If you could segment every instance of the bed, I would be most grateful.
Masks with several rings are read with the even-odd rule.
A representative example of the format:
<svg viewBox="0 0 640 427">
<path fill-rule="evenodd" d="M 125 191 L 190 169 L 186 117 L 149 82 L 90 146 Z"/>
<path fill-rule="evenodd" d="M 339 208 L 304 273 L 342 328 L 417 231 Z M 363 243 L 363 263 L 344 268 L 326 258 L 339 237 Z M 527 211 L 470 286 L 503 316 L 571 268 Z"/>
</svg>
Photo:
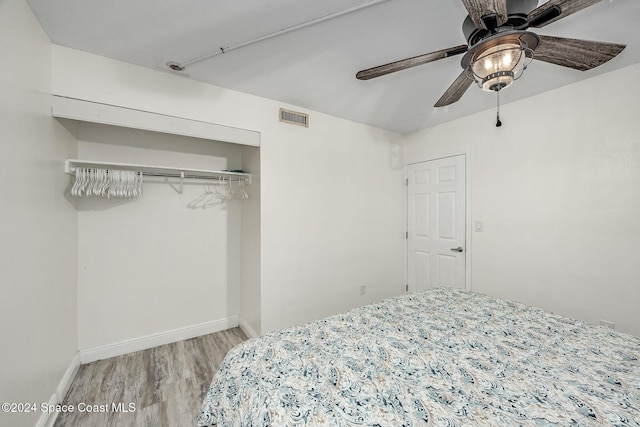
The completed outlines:
<svg viewBox="0 0 640 427">
<path fill-rule="evenodd" d="M 280 330 L 240 344 L 229 352 L 214 377 L 198 417 L 199 426 L 465 426 L 640 426 L 640 339 L 599 326 L 589 325 L 517 303 L 457 289 L 442 288 L 392 298 L 305 325 Z"/>
</svg>

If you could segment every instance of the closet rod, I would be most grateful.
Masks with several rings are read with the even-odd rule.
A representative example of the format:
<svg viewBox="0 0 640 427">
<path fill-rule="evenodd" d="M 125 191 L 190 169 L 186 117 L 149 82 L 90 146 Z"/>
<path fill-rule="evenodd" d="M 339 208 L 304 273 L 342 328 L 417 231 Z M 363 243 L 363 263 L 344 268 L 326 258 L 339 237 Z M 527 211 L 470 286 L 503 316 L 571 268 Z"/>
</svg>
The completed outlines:
<svg viewBox="0 0 640 427">
<path fill-rule="evenodd" d="M 156 166 L 135 164 L 89 161 L 74 159 L 67 159 L 65 162 L 65 172 L 74 175 L 77 168 L 93 168 L 138 171 L 148 176 L 167 177 L 198 179 L 212 179 L 227 178 L 231 180 L 242 181 L 250 185 L 251 181 L 251 174 L 245 173 L 209 170 L 170 167 L 164 166 Z"/>
</svg>

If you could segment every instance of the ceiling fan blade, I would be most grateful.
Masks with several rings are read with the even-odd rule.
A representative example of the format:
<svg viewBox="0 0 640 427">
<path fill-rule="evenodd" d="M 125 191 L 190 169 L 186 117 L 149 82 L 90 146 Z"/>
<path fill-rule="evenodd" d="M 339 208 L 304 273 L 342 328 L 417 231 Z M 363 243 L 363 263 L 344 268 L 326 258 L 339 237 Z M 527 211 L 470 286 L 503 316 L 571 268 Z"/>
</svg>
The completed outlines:
<svg viewBox="0 0 640 427">
<path fill-rule="evenodd" d="M 537 28 L 540 28 L 595 4 L 602 0 L 550 0 L 530 12 L 528 16 L 529 26 Z"/>
<path fill-rule="evenodd" d="M 457 46 L 401 60 L 367 69 L 359 71 L 356 75 L 356 78 L 362 80 L 367 80 L 385 75 L 420 65 L 460 54 L 466 52 L 468 48 L 467 44 Z"/>
<path fill-rule="evenodd" d="M 458 101 L 464 94 L 474 81 L 468 77 L 465 69 L 462 72 L 445 92 L 441 97 L 436 103 L 433 107 L 441 107 L 449 105 Z"/>
<path fill-rule="evenodd" d="M 605 63 L 619 54 L 627 45 L 592 41 L 540 35 L 540 43 L 536 49 L 534 55 L 534 59 L 582 71 L 589 70 Z"/>
<path fill-rule="evenodd" d="M 499 26 L 506 22 L 508 18 L 506 0 L 461 0 L 467 10 L 470 17 L 478 29 L 490 29 L 489 26 L 494 28 Z M 487 25 L 487 21 L 491 23 L 491 25 Z"/>
</svg>

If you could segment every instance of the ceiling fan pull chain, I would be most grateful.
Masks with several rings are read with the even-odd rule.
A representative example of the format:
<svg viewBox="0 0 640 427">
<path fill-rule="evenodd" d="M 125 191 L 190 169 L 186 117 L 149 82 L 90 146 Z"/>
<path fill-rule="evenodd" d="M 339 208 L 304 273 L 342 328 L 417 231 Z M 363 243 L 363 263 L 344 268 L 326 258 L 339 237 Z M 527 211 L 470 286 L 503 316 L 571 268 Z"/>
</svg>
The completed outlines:
<svg viewBox="0 0 640 427">
<path fill-rule="evenodd" d="M 502 124 L 499 114 L 500 110 L 500 90 L 496 90 L 497 98 L 497 116 L 496 127 L 500 127 Z"/>
</svg>

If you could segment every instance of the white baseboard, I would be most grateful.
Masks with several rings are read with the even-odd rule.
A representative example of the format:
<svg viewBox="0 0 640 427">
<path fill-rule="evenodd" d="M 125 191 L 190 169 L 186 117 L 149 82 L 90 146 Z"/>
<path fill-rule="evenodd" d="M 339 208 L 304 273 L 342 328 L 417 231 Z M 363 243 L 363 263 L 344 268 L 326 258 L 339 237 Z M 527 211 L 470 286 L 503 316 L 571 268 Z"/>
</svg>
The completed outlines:
<svg viewBox="0 0 640 427">
<path fill-rule="evenodd" d="M 81 363 L 80 358 L 80 354 L 76 353 L 60 382 L 56 390 L 48 401 L 49 405 L 56 405 L 61 403 L 66 395 L 76 375 Z M 52 427 L 54 424 L 57 417 L 58 413 L 54 411 L 50 414 L 43 411 L 35 427 Z"/>
<path fill-rule="evenodd" d="M 238 316 L 232 316 L 227 318 L 198 324 L 146 336 L 90 349 L 80 351 L 80 361 L 84 364 L 121 355 L 151 348 L 158 346 L 213 333 L 239 326 L 240 321 Z"/>
<path fill-rule="evenodd" d="M 239 318 L 239 326 L 244 333 L 250 338 L 256 338 L 258 335 L 252 327 L 243 318 Z"/>
</svg>

